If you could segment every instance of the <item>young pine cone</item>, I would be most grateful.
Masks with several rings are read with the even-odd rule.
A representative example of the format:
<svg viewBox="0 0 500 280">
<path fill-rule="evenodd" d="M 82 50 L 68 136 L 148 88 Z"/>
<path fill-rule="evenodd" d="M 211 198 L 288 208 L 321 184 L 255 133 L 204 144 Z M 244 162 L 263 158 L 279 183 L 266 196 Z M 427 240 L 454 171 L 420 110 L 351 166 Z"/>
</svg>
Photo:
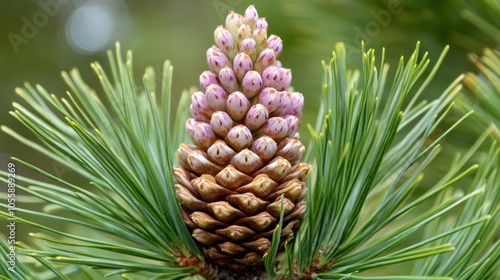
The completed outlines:
<svg viewBox="0 0 500 280">
<path fill-rule="evenodd" d="M 298 129 L 304 101 L 301 93 L 287 91 L 292 79 L 290 69 L 283 68 L 277 59 L 282 51 L 282 40 L 276 35 L 267 36 L 267 23 L 265 18 L 259 18 L 255 7 L 249 6 L 243 16 L 233 12 L 229 13 L 224 26 L 218 26 L 214 33 L 215 43 L 206 53 L 209 70 L 200 74 L 200 84 L 204 91 L 193 93 L 190 109 L 193 117 L 186 121 L 187 132 L 195 145 L 180 144 L 178 155 L 181 166 L 174 168 L 177 198 L 182 206 L 183 218 L 201 248 L 208 262 L 232 270 L 246 269 L 261 265 L 263 255 L 269 250 L 273 232 L 278 224 L 281 208 L 281 196 L 284 195 L 284 217 L 281 238 L 281 244 L 289 240 L 296 229 L 305 210 L 306 180 L 309 164 L 299 162 L 305 149 L 299 140 Z"/>
</svg>

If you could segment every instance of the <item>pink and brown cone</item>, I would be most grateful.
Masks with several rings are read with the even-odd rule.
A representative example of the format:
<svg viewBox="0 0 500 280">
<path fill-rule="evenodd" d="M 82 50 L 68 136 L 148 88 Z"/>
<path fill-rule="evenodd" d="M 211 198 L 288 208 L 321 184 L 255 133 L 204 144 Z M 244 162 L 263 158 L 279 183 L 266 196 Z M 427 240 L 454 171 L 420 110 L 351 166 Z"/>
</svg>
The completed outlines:
<svg viewBox="0 0 500 280">
<path fill-rule="evenodd" d="M 292 79 L 290 70 L 282 67 L 277 59 L 282 51 L 282 40 L 276 35 L 267 36 L 267 23 L 265 18 L 259 18 L 255 6 L 249 6 L 243 16 L 230 11 L 224 26 L 218 26 L 214 33 L 215 45 L 208 49 L 206 54 L 209 71 L 200 74 L 200 84 L 203 91 L 193 93 L 190 109 L 192 116 L 186 122 L 186 130 L 194 145 L 181 144 L 177 153 L 181 167 L 175 167 L 176 192 L 184 220 L 201 249 L 208 263 L 230 270 L 250 269 L 262 265 L 262 257 L 269 251 L 273 232 L 278 225 L 283 195 L 284 215 L 281 237 L 281 245 L 290 239 L 297 228 L 305 211 L 306 179 L 310 165 L 299 162 L 305 150 L 299 139 L 298 129 L 304 101 L 301 93 L 288 91 Z"/>
</svg>

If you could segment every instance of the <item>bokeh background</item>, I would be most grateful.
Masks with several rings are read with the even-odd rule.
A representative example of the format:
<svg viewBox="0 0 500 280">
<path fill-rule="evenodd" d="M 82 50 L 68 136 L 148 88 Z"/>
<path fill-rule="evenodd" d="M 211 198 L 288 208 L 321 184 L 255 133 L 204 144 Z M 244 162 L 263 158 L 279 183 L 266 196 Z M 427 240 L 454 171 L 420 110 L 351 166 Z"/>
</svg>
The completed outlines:
<svg viewBox="0 0 500 280">
<path fill-rule="evenodd" d="M 489 20 L 498 21 L 473 0 L 364 0 L 253 0 L 162 0 L 147 1 L 131 0 L 54 0 L 22 1 L 0 0 L 0 124 L 8 126 L 29 137 L 34 138 L 9 115 L 13 102 L 21 102 L 14 89 L 26 82 L 43 85 L 50 93 L 63 97 L 66 89 L 59 72 L 78 68 L 88 83 L 99 92 L 100 88 L 89 64 L 97 60 L 107 67 L 106 50 L 113 49 L 116 41 L 120 41 L 123 50 L 133 50 L 136 80 L 140 81 L 145 67 L 152 66 L 160 72 L 164 59 L 170 59 L 174 67 L 173 89 L 175 105 L 182 91 L 198 84 L 199 74 L 206 69 L 205 51 L 213 44 L 213 31 L 217 25 L 223 24 L 229 10 L 243 13 L 248 5 L 255 4 L 261 16 L 266 17 L 269 24 L 268 34 L 275 34 L 283 38 L 284 48 L 280 59 L 285 67 L 292 69 L 295 90 L 303 93 L 306 98 L 305 114 L 302 123 L 314 123 L 321 98 L 321 61 L 330 59 L 335 43 L 346 42 L 349 62 L 353 68 L 361 63 L 361 40 L 365 41 L 367 48 L 375 48 L 379 54 L 383 46 L 386 50 L 386 59 L 395 70 L 400 55 L 410 56 L 417 42 L 421 41 L 421 52 L 428 51 L 433 63 L 447 44 L 451 49 L 435 79 L 423 97 L 434 99 L 461 73 L 475 70 L 468 58 L 469 53 L 480 53 L 484 47 L 495 47 L 495 40 L 485 34 L 464 18 L 464 9 L 479 13 Z M 66 180 L 73 180 L 71 172 L 24 146 L 4 133 L 0 133 L 0 169 L 6 167 L 10 157 L 15 156 L 42 167 Z M 451 146 L 466 148 L 477 136 L 459 132 L 448 140 Z M 18 165 L 17 175 L 36 177 L 40 175 Z M 302 125 L 301 134 L 307 138 L 306 126 Z M 25 229 L 21 228 L 18 235 L 24 234 Z"/>
</svg>

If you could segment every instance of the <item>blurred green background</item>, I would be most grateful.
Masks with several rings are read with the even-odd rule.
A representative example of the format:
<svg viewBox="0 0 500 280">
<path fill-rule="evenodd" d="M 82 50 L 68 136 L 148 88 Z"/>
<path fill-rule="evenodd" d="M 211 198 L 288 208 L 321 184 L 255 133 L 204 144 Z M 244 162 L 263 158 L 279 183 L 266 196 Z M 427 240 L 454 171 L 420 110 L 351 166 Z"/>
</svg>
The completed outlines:
<svg viewBox="0 0 500 280">
<path fill-rule="evenodd" d="M 174 67 L 173 92 L 175 105 L 182 90 L 198 85 L 199 74 L 206 69 L 205 52 L 213 43 L 213 31 L 217 25 L 223 24 L 229 10 L 243 13 L 248 5 L 255 4 L 261 17 L 266 17 L 269 24 L 268 35 L 275 34 L 283 38 L 284 48 L 280 59 L 285 67 L 292 69 L 295 90 L 303 93 L 306 99 L 305 115 L 302 121 L 301 134 L 307 138 L 306 123 L 314 123 L 321 96 L 321 60 L 329 60 L 335 43 L 342 41 L 347 44 L 350 65 L 359 66 L 361 59 L 361 40 L 365 41 L 367 48 L 375 48 L 379 55 L 382 47 L 386 48 L 386 60 L 391 63 L 393 72 L 400 56 L 412 54 L 417 41 L 421 42 L 421 51 L 429 51 L 433 63 L 447 44 L 451 49 L 435 80 L 424 94 L 425 98 L 435 99 L 453 79 L 465 71 L 475 71 L 467 57 L 470 52 L 480 53 L 484 47 L 495 47 L 495 42 L 462 17 L 462 11 L 467 8 L 481 13 L 485 18 L 490 16 L 474 1 L 444 0 L 440 1 L 424 0 L 419 1 L 405 0 L 311 0 L 307 1 L 293 0 L 264 1 L 230 0 L 141 1 L 137 0 L 56 0 L 18 1 L 0 0 L 0 124 L 8 126 L 29 137 L 34 138 L 9 115 L 12 102 L 21 102 L 13 90 L 27 81 L 44 86 L 50 92 L 62 97 L 66 90 L 59 73 L 77 67 L 89 84 L 99 92 L 100 88 L 90 68 L 90 63 L 97 60 L 107 68 L 106 50 L 114 48 L 114 42 L 120 41 L 123 50 L 131 49 L 134 54 L 136 81 L 140 81 L 145 67 L 152 66 L 160 72 L 164 59 L 170 59 Z M 40 166 L 66 180 L 72 180 L 72 173 L 0 132 L 0 169 L 6 167 L 10 157 L 14 156 Z M 460 133 L 450 141 L 453 145 L 467 147 L 476 137 Z M 40 178 L 37 174 L 18 165 L 17 174 Z"/>
</svg>

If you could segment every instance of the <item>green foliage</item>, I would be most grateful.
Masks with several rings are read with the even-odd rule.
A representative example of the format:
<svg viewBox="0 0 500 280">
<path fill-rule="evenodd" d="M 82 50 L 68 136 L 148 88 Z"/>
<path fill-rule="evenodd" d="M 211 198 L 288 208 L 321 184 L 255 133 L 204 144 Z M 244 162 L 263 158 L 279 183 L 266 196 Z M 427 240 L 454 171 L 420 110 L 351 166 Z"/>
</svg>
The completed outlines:
<svg viewBox="0 0 500 280">
<path fill-rule="evenodd" d="M 430 82 L 444 56 L 446 49 L 432 71 L 416 91 L 412 100 L 404 107 L 405 98 L 429 65 L 426 54 L 418 60 L 418 48 L 406 63 L 401 57 L 392 86 L 387 92 L 384 88 L 387 78 L 388 66 L 384 64 L 384 51 L 379 71 L 376 67 L 374 51 L 370 50 L 363 55 L 363 71 L 347 71 L 345 47 L 339 43 L 329 65 L 324 65 L 324 107 L 319 116 L 317 129 L 310 128 L 313 141 L 310 147 L 314 152 L 316 161 L 307 199 L 308 208 L 293 246 L 288 246 L 288 254 L 293 254 L 295 263 L 288 263 L 288 274 L 313 275 L 320 279 L 356 279 L 353 274 L 373 268 L 431 256 L 453 251 L 455 243 L 441 242 L 431 243 L 458 232 L 463 239 L 465 229 L 478 224 L 484 224 L 493 212 L 487 211 L 461 220 L 455 226 L 442 229 L 426 239 L 405 247 L 400 245 L 416 232 L 462 203 L 477 200 L 484 188 L 489 188 L 494 193 L 499 194 L 493 182 L 472 184 L 470 192 L 464 195 L 458 193 L 442 199 L 432 208 L 414 217 L 409 214 L 427 200 L 448 191 L 451 186 L 475 168 L 475 166 L 462 170 L 464 165 L 478 147 L 474 147 L 463 160 L 454 162 L 449 171 L 424 194 L 416 198 L 410 196 L 422 179 L 422 172 L 439 151 L 438 143 L 461 119 L 438 139 L 430 143 L 426 140 L 450 111 L 450 102 L 459 91 L 461 77 L 454 81 L 437 100 L 427 103 L 416 103 L 417 98 Z M 441 279 L 430 277 L 439 274 L 428 273 L 426 279 Z"/>
<path fill-rule="evenodd" d="M 470 130 L 479 135 L 486 127 L 492 125 L 492 130 L 498 141 L 500 141 L 500 113 L 497 104 L 500 104 L 500 52 L 492 49 L 485 49 L 483 56 L 479 58 L 475 55 L 471 55 L 471 58 L 481 73 L 477 74 L 470 72 L 465 75 L 464 85 L 468 91 L 469 96 L 463 95 L 460 96 L 459 103 L 462 110 L 474 110 L 474 116 L 476 120 L 481 126 L 470 124 Z"/>
<path fill-rule="evenodd" d="M 469 228 L 462 234 L 456 234 L 446 237 L 447 241 L 462 245 L 450 255 L 445 257 L 439 256 L 421 262 L 416 265 L 421 268 L 416 273 L 432 273 L 449 275 L 457 279 L 496 279 L 500 277 L 500 270 L 497 266 L 500 261 L 500 243 L 498 239 L 499 225 L 498 221 L 500 208 L 500 195 L 498 189 L 500 185 L 499 167 L 500 152 L 497 146 L 492 146 L 482 159 L 483 164 L 480 168 L 473 184 L 480 186 L 486 186 L 478 199 L 469 201 L 457 217 L 451 218 L 441 218 L 435 226 L 428 229 L 427 236 L 431 235 L 445 227 L 455 226 L 477 218 L 482 214 L 487 214 L 492 218 L 482 224 Z M 500 51 L 493 49 L 485 48 L 481 57 L 471 53 L 470 58 L 480 73 L 467 72 L 463 83 L 466 91 L 457 97 L 459 108 L 463 111 L 474 110 L 474 122 L 466 123 L 467 134 L 480 135 L 486 129 L 494 137 L 496 142 L 500 142 L 500 114 L 495 104 L 500 104 Z M 500 39 L 500 5 L 497 1 L 483 0 L 468 6 L 468 9 L 463 11 L 462 16 L 487 34 L 498 43 Z M 485 138 L 487 134 L 483 134 L 480 138 Z"/>
<path fill-rule="evenodd" d="M 278 256 L 281 222 L 274 233 L 271 249 L 263 260 L 270 278 L 288 277 L 326 279 L 483 279 L 498 275 L 499 243 L 494 241 L 499 225 L 493 221 L 498 218 L 500 193 L 499 148 L 495 142 L 484 154 L 479 165 L 469 163 L 488 140 L 489 134 L 484 134 L 465 154 L 450 161 L 448 171 L 421 191 L 424 173 L 439 154 L 441 141 L 468 116 L 468 112 L 434 140 L 431 136 L 453 110 L 453 101 L 461 89 L 462 76 L 453 81 L 435 101 L 418 101 L 436 73 L 448 49 L 444 50 L 434 67 L 428 70 L 430 62 L 426 53 L 419 59 L 419 45 L 408 59 L 401 58 L 391 79 L 383 50 L 378 63 L 373 50 L 363 51 L 361 70 L 349 71 L 344 44 L 337 44 L 330 64 L 323 63 L 323 102 L 315 129 L 310 125 L 311 141 L 308 153 L 314 168 L 308 182 L 307 209 L 300 228 L 291 242 L 285 244 L 286 252 Z M 121 278 L 128 279 L 180 279 L 196 275 L 197 268 L 183 262 L 184 258 L 203 260 L 182 219 L 175 196 L 172 169 L 176 146 L 187 139 L 182 129 L 187 110 L 178 110 L 173 127 L 170 122 L 170 93 L 172 66 L 165 62 L 159 88 L 152 68 L 145 69 L 142 88 L 134 84 L 131 52 L 123 62 L 118 44 L 116 54 L 109 53 L 111 73 L 110 80 L 99 63 L 91 64 L 103 88 L 103 99 L 86 85 L 76 70 L 62 75 L 70 90 L 65 98 L 59 99 L 39 86 L 33 87 L 28 84 L 16 91 L 29 107 L 14 103 L 13 116 L 34 133 L 44 146 L 20 135 L 8 127 L 2 127 L 3 131 L 83 177 L 91 186 L 90 190 L 58 177 L 21 159 L 14 160 L 51 179 L 51 183 L 20 177 L 16 178 L 17 189 L 50 205 L 42 211 L 17 209 L 17 221 L 39 231 L 29 235 L 38 242 L 33 245 L 16 244 L 20 261 L 15 274 L 9 273 L 5 262 L 0 265 L 0 272 L 12 279 L 73 279 L 76 275 L 85 279 Z M 361 273 L 371 269 L 419 259 L 412 275 L 392 276 L 367 276 Z M 44 218 L 71 225 L 74 230 L 45 226 Z M 470 177 L 478 169 L 466 193 L 454 187 Z M 9 249 L 5 239 L 0 239 L 1 254 L 6 260 Z M 179 107 L 185 108 L 190 99 L 187 90 L 181 97 Z M 489 79 L 491 92 L 498 93 L 497 79 Z M 34 269 L 27 259 L 32 259 L 44 269 Z M 2 171 L 0 180 L 7 182 L 7 173 Z M 499 77 L 494 66 L 489 77 Z M 9 218 L 9 212 L 2 211 L 0 217 Z M 496 119 L 485 112 L 481 118 Z M 426 203 L 436 201 L 430 208 Z"/>
<path fill-rule="evenodd" d="M 182 220 L 174 192 L 172 170 L 170 123 L 170 92 L 172 68 L 168 61 L 164 64 L 161 88 L 157 89 L 154 70 L 148 68 L 144 76 L 142 90 L 133 82 L 132 55 L 128 52 L 126 61 L 122 60 L 119 44 L 115 57 L 110 51 L 111 81 L 98 63 L 93 63 L 92 67 L 101 83 L 107 101 L 110 105 L 108 110 L 96 93 L 85 84 L 76 70 L 62 74 L 71 91 L 66 98 L 59 99 L 45 91 L 40 85 L 34 88 L 26 84 L 24 89 L 17 89 L 17 93 L 30 105 L 29 109 L 15 103 L 12 115 L 35 134 L 47 147 L 41 146 L 6 127 L 2 130 L 67 167 L 87 179 L 95 192 L 77 186 L 19 159 L 14 159 L 51 179 L 56 183 L 47 183 L 19 177 L 17 189 L 27 193 L 61 209 L 60 211 L 46 213 L 21 209 L 16 210 L 21 215 L 33 215 L 27 219 L 17 216 L 17 222 L 29 225 L 46 232 L 31 235 L 46 242 L 52 250 L 21 249 L 19 253 L 50 261 L 107 269 L 113 274 L 132 273 L 162 275 L 167 278 L 185 276 L 194 268 L 176 268 L 180 256 L 200 255 L 198 250 Z M 81 233 L 72 234 L 37 223 L 37 217 L 48 218 L 86 228 Z M 7 218 L 9 213 L 1 212 L 2 217 Z M 64 116 L 65 122 L 59 118 L 58 114 Z M 7 177 L 4 171 L 2 177 Z"/>
<path fill-rule="evenodd" d="M 469 192 L 480 191 L 476 198 L 468 201 L 456 217 L 441 217 L 434 222 L 432 226 L 427 229 L 426 237 L 431 238 L 448 229 L 474 225 L 459 232 L 455 232 L 444 237 L 443 242 L 455 243 L 458 248 L 449 254 L 437 256 L 424 260 L 420 260 L 415 267 L 415 273 L 421 275 L 444 275 L 459 279 L 496 279 L 495 276 L 500 276 L 500 271 L 497 266 L 500 261 L 500 240 L 493 241 L 500 226 L 498 222 L 500 207 L 500 192 L 498 188 L 500 184 L 500 173 L 498 169 L 500 165 L 500 150 L 496 145 L 492 145 L 491 149 L 485 154 L 480 167 L 471 185 Z M 478 149 L 488 135 L 485 133 L 472 149 Z M 451 191 L 441 195 L 440 200 L 445 200 L 454 195 Z M 477 225 L 476 221 L 485 220 Z"/>
<path fill-rule="evenodd" d="M 480 73 L 467 72 L 464 81 L 464 85 L 467 90 L 466 94 L 460 95 L 458 100 L 460 107 L 463 111 L 474 110 L 476 122 L 467 126 L 468 130 L 480 135 L 486 127 L 492 126 L 493 133 L 499 142 L 500 138 L 500 113 L 495 104 L 499 104 L 500 100 L 500 51 L 490 48 L 485 48 L 481 57 L 475 54 L 471 54 L 470 58 Z M 500 43 L 500 2 L 491 0 L 482 0 L 477 2 L 465 3 L 466 9 L 462 11 L 462 16 L 477 27 L 491 38 L 498 44 Z M 476 123 L 483 124 L 477 127 Z"/>
<path fill-rule="evenodd" d="M 498 45 L 500 42 L 500 17 L 499 19 L 500 11 L 500 2 L 493 0 L 481 0 L 477 1 L 464 1 L 463 5 L 467 8 L 462 11 L 462 16 L 481 30 L 487 35 L 487 37 L 493 39 Z"/>
</svg>

